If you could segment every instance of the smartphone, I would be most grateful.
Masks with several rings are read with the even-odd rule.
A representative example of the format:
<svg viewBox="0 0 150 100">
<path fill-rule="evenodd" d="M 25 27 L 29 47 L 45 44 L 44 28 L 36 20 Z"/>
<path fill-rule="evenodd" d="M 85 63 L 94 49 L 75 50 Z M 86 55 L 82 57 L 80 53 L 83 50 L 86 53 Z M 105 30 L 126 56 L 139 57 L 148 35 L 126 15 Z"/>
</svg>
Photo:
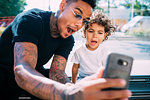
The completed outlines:
<svg viewBox="0 0 150 100">
<path fill-rule="evenodd" d="M 116 53 L 110 53 L 107 58 L 107 59 L 104 72 L 103 77 L 104 78 L 114 78 L 112 79 L 117 78 L 121 78 L 127 81 L 125 82 L 127 83 L 126 86 L 122 87 L 114 87 L 106 89 L 103 90 L 116 90 L 127 89 L 128 87 L 129 80 L 130 78 L 130 74 L 133 62 L 133 58 L 130 56 L 125 55 Z"/>
</svg>

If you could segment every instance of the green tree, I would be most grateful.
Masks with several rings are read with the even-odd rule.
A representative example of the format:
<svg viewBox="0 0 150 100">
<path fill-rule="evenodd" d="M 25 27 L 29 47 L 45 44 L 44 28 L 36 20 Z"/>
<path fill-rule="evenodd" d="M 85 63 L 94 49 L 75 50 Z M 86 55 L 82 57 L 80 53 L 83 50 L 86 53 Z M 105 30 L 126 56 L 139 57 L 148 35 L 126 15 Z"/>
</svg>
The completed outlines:
<svg viewBox="0 0 150 100">
<path fill-rule="evenodd" d="M 7 16 L 15 16 L 19 13 L 23 11 L 25 9 L 24 6 L 27 5 L 25 1 L 26 0 L 0 0 L 0 17 Z"/>
<path fill-rule="evenodd" d="M 139 0 L 135 0 L 134 9 L 135 9 L 134 14 L 134 16 L 141 15 L 146 16 L 150 16 L 150 10 L 149 12 L 148 7 L 150 3 L 150 1 L 146 0 L 141 1 Z M 124 0 L 127 2 L 125 4 L 121 4 L 128 8 L 131 8 L 132 6 L 132 2 L 129 1 L 131 0 Z"/>
</svg>

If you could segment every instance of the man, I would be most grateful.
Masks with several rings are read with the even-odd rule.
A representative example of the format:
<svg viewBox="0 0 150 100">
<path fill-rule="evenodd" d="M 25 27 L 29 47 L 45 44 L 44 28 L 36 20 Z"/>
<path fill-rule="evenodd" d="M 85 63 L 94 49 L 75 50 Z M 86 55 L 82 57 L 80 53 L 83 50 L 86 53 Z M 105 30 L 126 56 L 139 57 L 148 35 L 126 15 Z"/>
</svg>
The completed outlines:
<svg viewBox="0 0 150 100">
<path fill-rule="evenodd" d="M 84 79 L 82 81 L 75 85 L 68 84 L 70 81 L 65 73 L 65 68 L 68 56 L 73 47 L 74 41 L 72 34 L 80 29 L 89 19 L 92 13 L 92 8 L 96 7 L 95 6 L 95 0 L 62 0 L 60 5 L 59 12 L 56 14 L 50 12 L 46 12 L 38 9 L 33 9 L 22 13 L 17 16 L 14 20 L 6 29 L 2 34 L 0 41 L 0 81 L 1 97 L 7 100 L 22 99 L 36 99 L 38 98 L 31 97 L 28 93 L 32 94 L 36 97 L 43 99 L 58 100 L 93 100 L 106 99 L 127 98 L 130 94 L 130 92 L 126 90 L 118 91 L 100 91 L 101 89 L 110 87 L 115 86 L 122 86 L 126 84 L 121 80 L 99 79 L 95 76 Z M 49 76 L 46 71 L 42 66 L 48 62 L 54 54 L 54 56 L 49 72 Z M 81 84 L 85 82 L 87 84 Z"/>
</svg>

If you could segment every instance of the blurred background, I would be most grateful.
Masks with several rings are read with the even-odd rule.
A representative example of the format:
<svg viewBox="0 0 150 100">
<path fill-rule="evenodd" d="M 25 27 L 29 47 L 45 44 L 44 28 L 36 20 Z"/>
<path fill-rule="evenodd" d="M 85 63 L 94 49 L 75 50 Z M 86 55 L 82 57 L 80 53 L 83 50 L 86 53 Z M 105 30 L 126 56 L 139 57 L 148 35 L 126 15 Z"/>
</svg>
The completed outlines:
<svg viewBox="0 0 150 100">
<path fill-rule="evenodd" d="M 134 58 L 134 62 L 132 72 L 131 74 L 136 75 L 149 75 L 150 73 L 149 68 L 150 70 L 150 0 L 97 0 L 97 5 L 95 9 L 99 9 L 111 18 L 112 22 L 116 28 L 116 32 L 115 32 L 109 37 L 108 41 L 104 42 L 103 44 L 111 50 L 109 51 L 120 53 L 131 56 Z M 42 9 L 48 11 L 52 11 L 56 12 L 59 8 L 59 3 L 60 5 L 61 0 L 0 0 L 0 35 L 1 35 L 5 28 L 10 24 L 17 14 L 21 13 L 22 12 L 33 8 L 37 8 Z M 84 43 L 85 40 L 82 37 L 82 36 L 81 32 L 77 32 L 73 35 L 75 38 L 75 45 L 72 52 L 71 51 L 70 57 L 72 53 L 79 44 Z M 71 63 L 69 58 L 66 71 L 69 76 L 71 75 Z M 44 67 L 49 68 L 51 61 L 49 61 Z"/>
<path fill-rule="evenodd" d="M 149 36 L 148 33 L 150 30 L 144 30 L 148 28 L 148 26 L 150 18 L 150 0 L 97 0 L 97 5 L 96 9 L 100 9 L 101 10 L 105 13 L 111 18 L 113 23 L 116 27 L 118 32 L 128 32 L 128 34 L 140 35 L 144 35 Z M 6 27 L 15 17 L 17 14 L 23 11 L 33 8 L 39 8 L 45 10 L 57 11 L 59 7 L 59 2 L 60 4 L 61 0 L 0 0 L 0 8 L 1 6 L 0 13 L 0 26 L 2 23 L 2 26 Z M 146 34 L 142 34 L 142 31 L 146 32 L 144 33 Z M 132 32 L 133 33 L 129 32 L 132 28 Z M 138 31 L 140 32 L 138 34 L 137 30 Z M 138 30 L 137 29 L 138 27 Z"/>
</svg>

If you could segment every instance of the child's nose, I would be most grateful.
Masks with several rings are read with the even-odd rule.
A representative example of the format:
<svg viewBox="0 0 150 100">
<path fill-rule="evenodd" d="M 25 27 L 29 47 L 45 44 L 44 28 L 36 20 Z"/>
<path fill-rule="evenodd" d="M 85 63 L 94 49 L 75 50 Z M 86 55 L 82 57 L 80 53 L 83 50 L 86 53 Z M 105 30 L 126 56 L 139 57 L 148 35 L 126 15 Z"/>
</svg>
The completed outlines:
<svg viewBox="0 0 150 100">
<path fill-rule="evenodd" d="M 94 32 L 93 37 L 97 37 L 97 33 L 95 33 Z"/>
</svg>

